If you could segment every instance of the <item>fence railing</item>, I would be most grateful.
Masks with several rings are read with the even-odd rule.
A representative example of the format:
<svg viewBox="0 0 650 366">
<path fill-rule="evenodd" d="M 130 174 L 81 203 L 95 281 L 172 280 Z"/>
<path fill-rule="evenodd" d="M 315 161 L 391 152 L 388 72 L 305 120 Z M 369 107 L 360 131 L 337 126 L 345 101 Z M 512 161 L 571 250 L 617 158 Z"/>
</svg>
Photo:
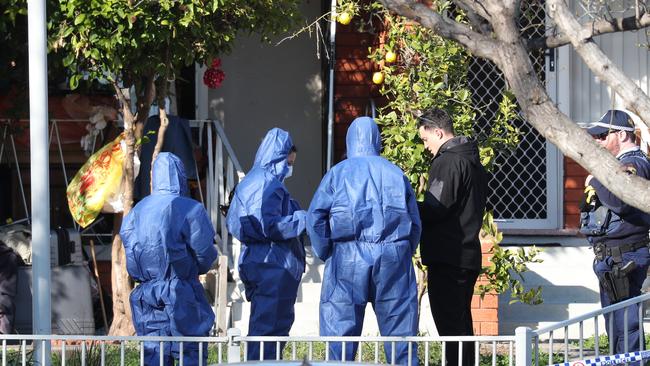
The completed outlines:
<svg viewBox="0 0 650 366">
<path fill-rule="evenodd" d="M 596 359 L 603 355 L 616 355 L 615 338 L 601 335 L 601 331 L 606 329 L 608 334 L 613 334 L 615 318 L 620 316 L 623 328 L 623 353 L 640 353 L 635 356 L 641 357 L 640 352 L 645 349 L 643 320 L 645 316 L 646 301 L 650 300 L 650 292 L 582 315 L 577 317 L 535 330 L 523 327 L 516 330 L 518 353 L 530 355 L 528 359 L 520 358 L 522 363 L 516 366 L 524 366 L 544 364 L 550 365 L 580 361 L 587 359 Z M 628 334 L 638 326 L 638 338 L 639 348 L 630 349 L 630 344 L 632 340 Z M 584 328 L 588 322 L 594 325 L 593 340 L 584 338 Z M 607 360 L 608 364 L 615 364 L 626 363 L 624 358 L 631 355 L 624 356 L 620 355 L 616 361 Z M 601 340 L 607 343 L 602 345 Z"/>
<path fill-rule="evenodd" d="M 162 349 L 177 349 L 178 364 L 204 365 L 253 361 L 307 361 L 311 363 L 336 361 L 329 351 L 329 346 L 334 343 L 341 344 L 343 359 L 337 361 L 370 364 L 396 364 L 396 347 L 400 344 L 408 343 L 408 366 L 413 366 L 411 356 L 417 355 L 419 365 L 445 365 L 445 351 L 450 343 L 459 344 L 459 365 L 463 364 L 462 351 L 464 345 L 473 344 L 475 350 L 473 366 L 513 366 L 515 362 L 515 336 L 415 337 L 327 337 L 311 336 L 263 337 L 241 336 L 239 329 L 229 329 L 226 337 L 136 337 L 29 335 L 0 335 L 2 346 L 2 366 L 11 365 L 103 365 L 167 365 L 163 352 L 155 358 L 155 362 L 145 355 L 146 343 Z M 248 346 L 256 342 L 261 350 L 259 360 L 247 359 Z M 345 348 L 359 345 L 354 359 L 345 360 Z M 277 350 L 275 357 L 271 360 L 264 356 L 265 344 Z M 390 348 L 392 356 L 386 360 L 384 348 Z M 189 356 L 188 348 L 199 349 Z M 37 352 L 38 348 L 51 350 L 47 352 Z"/>
<path fill-rule="evenodd" d="M 530 366 L 542 363 L 571 365 L 576 364 L 613 365 L 633 362 L 650 357 L 650 352 L 644 351 L 643 322 L 645 302 L 650 300 L 650 293 L 639 296 L 535 331 L 525 327 L 518 327 L 514 336 L 485 336 L 347 337 L 299 336 L 274 337 L 242 336 L 239 329 L 229 328 L 226 336 L 214 337 L 127 337 L 47 335 L 0 335 L 2 366 L 13 365 L 51 364 L 56 365 L 164 365 L 167 360 L 161 355 L 153 362 L 146 355 L 148 349 L 156 346 L 160 349 L 170 349 L 179 359 L 179 364 L 188 363 L 201 365 L 268 360 L 270 355 L 274 360 L 320 362 L 338 362 L 396 364 L 396 347 L 407 345 L 408 357 L 402 364 L 414 366 L 413 360 L 417 360 L 418 365 L 446 365 L 446 349 L 452 345 L 458 349 L 458 365 L 468 365 L 467 360 L 463 361 L 463 347 L 474 346 L 474 357 L 471 363 L 475 366 Z M 606 345 L 599 344 L 600 317 L 606 314 L 611 334 L 614 311 L 626 321 L 633 316 L 638 317 L 640 349 L 628 354 L 612 357 L 615 349 L 612 340 Z M 593 345 L 587 345 L 582 332 L 585 322 L 592 322 L 597 329 Z M 259 348 L 258 356 L 254 360 L 247 358 L 251 344 Z M 342 359 L 331 354 L 330 347 L 336 343 Z M 358 350 L 351 358 L 345 359 L 347 346 Z M 579 337 L 569 337 L 571 327 L 577 327 Z M 627 352 L 631 340 L 625 335 L 624 344 Z M 558 350 L 554 348 L 559 339 L 561 344 Z M 265 357 L 264 350 L 274 350 Z M 624 324 L 624 333 L 629 332 L 628 326 Z M 601 346 L 609 347 L 601 351 Z"/>
</svg>

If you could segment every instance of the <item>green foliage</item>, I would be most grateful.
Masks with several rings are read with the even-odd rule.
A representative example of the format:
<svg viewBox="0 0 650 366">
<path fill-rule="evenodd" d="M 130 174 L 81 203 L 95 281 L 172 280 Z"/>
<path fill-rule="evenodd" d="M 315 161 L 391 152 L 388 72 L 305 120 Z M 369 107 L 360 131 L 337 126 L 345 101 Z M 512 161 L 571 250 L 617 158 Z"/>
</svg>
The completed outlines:
<svg viewBox="0 0 650 366">
<path fill-rule="evenodd" d="M 603 333 L 598 336 L 598 344 L 599 354 L 604 355 L 610 354 L 609 345 L 609 339 L 607 334 Z M 596 340 L 595 336 L 592 336 L 583 340 L 583 349 L 586 350 L 595 351 L 596 345 L 595 340 Z M 643 349 L 647 350 L 650 349 L 650 338 L 646 332 L 645 339 L 645 346 Z M 579 346 L 579 342 L 573 340 L 569 342 L 573 347 Z"/>
<path fill-rule="evenodd" d="M 494 159 L 498 152 L 515 149 L 519 141 L 519 132 L 511 122 L 517 118 L 516 106 L 511 95 L 505 92 L 499 103 L 499 113 L 488 129 L 477 131 L 476 117 L 483 107 L 474 103 L 468 84 L 467 73 L 470 56 L 458 43 L 445 40 L 427 29 L 398 16 L 392 15 L 375 2 L 365 9 L 381 18 L 384 25 L 385 39 L 383 46 L 371 50 L 370 58 L 381 67 L 386 79 L 381 87 L 381 93 L 389 99 L 387 105 L 381 109 L 377 121 L 381 125 L 384 149 L 383 155 L 404 170 L 418 193 L 422 192 L 431 157 L 424 147 L 418 135 L 417 118 L 421 112 L 434 107 L 445 109 L 453 119 L 456 134 L 475 137 L 479 144 L 482 162 L 489 170 L 493 167 Z M 389 51 L 398 54 L 396 62 L 387 62 L 384 57 Z"/>
<path fill-rule="evenodd" d="M 49 30 L 49 40 L 51 51 L 64 53 L 63 64 L 71 71 L 70 86 L 75 89 L 82 79 L 121 81 L 128 87 L 142 78 L 153 75 L 167 79 L 173 78 L 183 66 L 209 62 L 212 57 L 229 51 L 238 32 L 259 33 L 265 40 L 269 35 L 288 30 L 298 15 L 298 0 L 271 1 L 267 0 L 252 0 L 244 2 L 235 0 L 172 0 L 150 1 L 98 0 L 62 0 L 57 2 L 50 17 Z"/>
<path fill-rule="evenodd" d="M 493 219 L 491 212 L 485 212 L 483 220 L 482 234 L 483 238 L 490 238 L 494 245 L 490 251 L 491 256 L 491 261 L 490 265 L 482 268 L 482 274 L 488 279 L 488 284 L 478 286 L 478 294 L 482 296 L 488 293 L 493 292 L 500 294 L 510 289 L 511 295 L 510 304 L 520 302 L 531 305 L 537 305 L 543 302 L 541 290 L 541 285 L 535 288 L 531 288 L 526 290 L 523 284 L 525 281 L 522 274 L 528 270 L 527 264 L 532 263 L 539 263 L 542 261 L 537 256 L 541 250 L 533 247 L 527 251 L 520 247 L 516 250 L 504 249 L 498 245 L 502 238 L 502 233 L 498 231 L 496 224 Z"/>
</svg>

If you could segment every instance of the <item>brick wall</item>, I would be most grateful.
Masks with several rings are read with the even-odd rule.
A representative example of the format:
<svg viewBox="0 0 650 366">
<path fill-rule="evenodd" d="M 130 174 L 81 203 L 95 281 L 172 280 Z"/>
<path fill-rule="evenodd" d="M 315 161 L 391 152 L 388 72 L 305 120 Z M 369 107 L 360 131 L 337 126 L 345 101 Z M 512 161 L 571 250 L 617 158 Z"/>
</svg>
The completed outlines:
<svg viewBox="0 0 650 366">
<path fill-rule="evenodd" d="M 585 178 L 589 175 L 587 171 L 571 159 L 564 157 L 564 205 L 564 227 L 567 229 L 574 229 L 578 228 L 579 222 L 579 208 L 580 202 L 583 196 Z"/>
<path fill-rule="evenodd" d="M 376 35 L 357 32 L 354 19 L 349 25 L 337 24 L 336 44 L 335 85 L 335 115 L 334 138 L 334 163 L 341 161 L 346 149 L 345 140 L 347 129 L 355 117 L 371 115 L 370 106 L 370 99 L 374 99 L 377 106 L 381 106 L 381 98 L 378 86 L 372 83 L 372 74 L 377 66 L 368 58 L 368 47 L 376 47 L 380 38 Z"/>
<path fill-rule="evenodd" d="M 474 334 L 477 335 L 498 335 L 498 295 L 494 294 L 487 294 L 482 298 L 478 295 L 474 295 L 471 303 Z M 481 245 L 483 254 L 482 261 L 482 266 L 488 266 L 490 263 L 491 254 L 489 253 L 493 245 L 491 241 L 482 241 Z M 480 276 L 477 282 L 477 286 L 488 283 L 485 277 Z"/>
</svg>

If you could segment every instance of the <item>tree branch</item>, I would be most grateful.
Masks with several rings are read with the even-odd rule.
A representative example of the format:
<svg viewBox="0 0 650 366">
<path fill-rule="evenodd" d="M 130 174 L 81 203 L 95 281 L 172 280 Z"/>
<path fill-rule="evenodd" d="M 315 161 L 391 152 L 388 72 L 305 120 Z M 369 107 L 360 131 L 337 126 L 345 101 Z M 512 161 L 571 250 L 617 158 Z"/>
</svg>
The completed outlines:
<svg viewBox="0 0 650 366">
<path fill-rule="evenodd" d="M 477 6 L 475 1 L 470 3 L 460 0 L 456 2 L 457 6 L 466 12 L 468 18 L 471 25 L 481 33 L 485 35 L 490 35 L 492 32 L 491 24 L 490 26 L 488 19 L 490 19 L 489 14 L 483 5 Z"/>
<path fill-rule="evenodd" d="M 647 12 L 642 14 L 638 19 L 635 15 L 623 18 L 614 18 L 613 20 L 597 19 L 582 25 L 580 34 L 589 34 L 589 38 L 605 34 L 618 32 L 638 30 L 646 28 L 650 26 L 650 13 Z M 571 43 L 569 38 L 565 33 L 560 35 L 537 38 L 529 39 L 527 45 L 528 49 L 556 48 Z"/>
<path fill-rule="evenodd" d="M 443 37 L 457 42 L 471 50 L 474 55 L 482 58 L 493 59 L 496 55 L 496 51 L 499 45 L 493 39 L 472 30 L 466 25 L 445 18 L 424 4 L 411 0 L 380 0 L 382 4 L 399 15 L 412 19 Z"/>
<path fill-rule="evenodd" d="M 622 99 L 625 107 L 637 114 L 646 126 L 650 126 L 650 97 L 639 88 L 632 79 L 622 72 L 598 46 L 591 37 L 591 32 L 582 28 L 563 0 L 549 0 L 549 6 L 550 14 L 560 29 L 570 40 L 576 51 L 594 74 L 612 88 Z"/>
<path fill-rule="evenodd" d="M 520 37 L 518 28 L 514 26 L 508 11 L 512 8 L 500 13 L 502 17 L 492 22 L 498 41 L 490 40 L 499 45 L 491 58 L 503 73 L 509 87 L 515 95 L 527 121 L 543 136 L 558 147 L 562 153 L 575 161 L 589 171 L 614 194 L 625 202 L 646 212 L 650 212 L 650 197 L 647 193 L 650 186 L 648 181 L 637 176 L 625 173 L 615 157 L 596 143 L 590 136 L 569 118 L 561 112 L 547 94 L 534 69 L 526 48 Z M 451 32 L 441 33 L 440 21 L 430 14 L 431 10 L 417 8 L 410 0 L 382 0 L 385 6 L 394 11 L 416 21 L 445 38 L 456 40 Z M 483 45 L 475 40 L 464 42 L 458 41 L 475 55 Z M 634 105 L 635 97 L 626 93 L 622 98 Z M 465 34 L 473 37 L 486 38 L 474 32 Z M 584 47 L 588 40 L 583 40 L 576 48 Z M 560 0 L 550 0 L 557 5 Z M 606 64 L 607 68 L 611 67 L 611 62 Z M 646 116 L 640 115 L 644 119 L 649 120 Z M 644 94 L 644 99 L 649 99 Z"/>
<path fill-rule="evenodd" d="M 595 142 L 588 134 L 569 118 L 560 111 L 555 104 L 548 96 L 544 87 L 539 80 L 529 62 L 528 54 L 522 44 L 502 49 L 502 62 L 500 67 L 518 102 L 528 122 L 543 136 L 558 147 L 564 155 L 572 159 L 589 171 L 613 193 L 627 203 L 645 211 L 650 211 L 650 197 L 647 193 L 650 187 L 647 180 L 626 173 L 617 159 L 610 153 Z"/>
</svg>

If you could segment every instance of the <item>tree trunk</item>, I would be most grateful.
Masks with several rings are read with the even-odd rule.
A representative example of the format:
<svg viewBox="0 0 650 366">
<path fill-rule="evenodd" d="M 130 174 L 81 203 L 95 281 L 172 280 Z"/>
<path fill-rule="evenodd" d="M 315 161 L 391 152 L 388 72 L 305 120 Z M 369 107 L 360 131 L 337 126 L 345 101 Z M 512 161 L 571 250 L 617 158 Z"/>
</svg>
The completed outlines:
<svg viewBox="0 0 650 366">
<path fill-rule="evenodd" d="M 421 302 L 424 295 L 427 291 L 428 281 L 427 271 L 419 265 L 414 265 L 416 274 L 417 292 L 418 309 L 419 319 L 421 316 Z M 416 259 L 421 262 L 421 257 Z"/>
<path fill-rule="evenodd" d="M 124 139 L 126 146 L 123 183 L 124 184 L 123 199 L 124 210 L 122 215 L 116 214 L 114 218 L 113 239 L 111 254 L 112 258 L 111 275 L 114 317 L 109 331 L 109 335 L 123 336 L 134 335 L 135 331 L 133 326 L 131 309 L 129 299 L 130 292 L 134 287 L 126 269 L 126 259 L 123 244 L 119 235 L 119 231 L 123 217 L 127 215 L 133 206 L 134 158 L 136 151 L 136 140 L 141 138 L 143 123 L 147 116 L 147 105 L 151 105 L 155 94 L 155 89 L 153 85 L 153 76 L 149 76 L 147 80 L 145 91 L 138 102 L 138 111 L 136 116 L 131 113 L 129 100 L 125 96 L 118 85 L 113 85 L 121 105 L 124 121 Z"/>
<path fill-rule="evenodd" d="M 160 124 L 157 136 L 156 144 L 153 152 L 151 161 L 150 182 L 150 191 L 152 191 L 153 175 L 153 169 L 154 163 L 163 146 L 164 142 L 165 133 L 169 123 L 165 108 L 167 89 L 167 82 L 166 80 L 162 82 L 162 86 L 160 89 L 160 93 L 158 97 L 158 105 Z"/>
<path fill-rule="evenodd" d="M 133 327 L 131 309 L 129 301 L 129 296 L 133 286 L 126 270 L 126 260 L 123 245 L 119 233 L 123 215 L 114 215 L 113 240 L 111 254 L 112 261 L 111 270 L 112 293 L 113 299 L 113 320 L 108 334 L 115 336 L 127 336 L 134 335 L 135 331 Z M 124 197 L 123 195 L 124 216 L 130 211 L 133 201 L 133 161 L 135 140 L 133 127 L 134 123 L 134 117 L 130 111 L 130 107 L 128 102 L 117 86 L 115 86 L 121 101 L 125 128 L 124 135 L 125 133 L 126 150 L 124 166 L 124 176 L 122 181 L 124 185 Z"/>
<path fill-rule="evenodd" d="M 112 259 L 111 277 L 113 302 L 113 320 L 108 334 L 112 336 L 133 336 L 135 332 L 132 321 L 131 307 L 129 301 L 129 295 L 132 289 L 132 284 L 130 279 L 126 270 L 125 255 L 124 248 L 119 233 L 122 220 L 122 215 L 116 213 L 114 216 L 113 240 L 111 253 Z"/>
</svg>

